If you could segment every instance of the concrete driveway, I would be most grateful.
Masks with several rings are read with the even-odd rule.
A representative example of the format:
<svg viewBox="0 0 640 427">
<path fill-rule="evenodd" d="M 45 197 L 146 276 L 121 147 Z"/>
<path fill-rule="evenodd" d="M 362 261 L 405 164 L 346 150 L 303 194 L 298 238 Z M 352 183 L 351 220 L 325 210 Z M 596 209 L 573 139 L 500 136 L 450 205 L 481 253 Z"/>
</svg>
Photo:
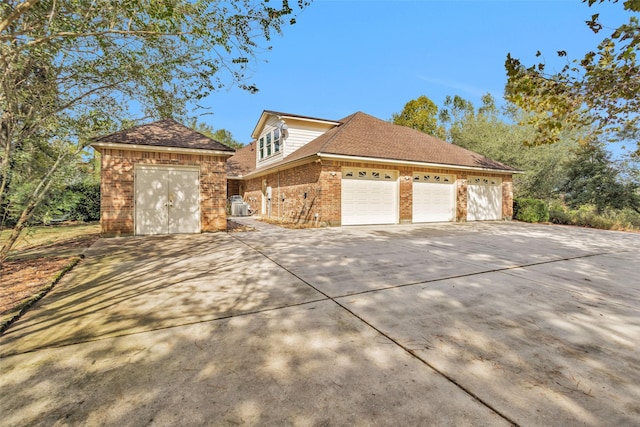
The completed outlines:
<svg viewBox="0 0 640 427">
<path fill-rule="evenodd" d="M 566 227 L 498 222 L 290 230 L 267 226 L 256 232 L 108 239 L 100 240 L 46 298 L 0 337 L 0 425 L 454 425 L 640 425 L 640 285 L 640 235 Z"/>
</svg>

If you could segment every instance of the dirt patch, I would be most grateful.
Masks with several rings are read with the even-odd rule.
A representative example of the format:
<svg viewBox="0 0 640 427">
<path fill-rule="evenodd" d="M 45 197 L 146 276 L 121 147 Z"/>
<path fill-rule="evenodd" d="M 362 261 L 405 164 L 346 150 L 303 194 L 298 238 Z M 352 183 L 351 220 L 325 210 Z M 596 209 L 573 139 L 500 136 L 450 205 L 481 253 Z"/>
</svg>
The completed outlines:
<svg viewBox="0 0 640 427">
<path fill-rule="evenodd" d="M 23 310 L 45 294 L 62 274 L 67 269 L 80 259 L 82 252 L 91 245 L 100 237 L 96 234 L 72 238 L 59 242 L 38 246 L 24 247 L 17 251 L 12 252 L 9 258 L 0 267 L 0 332 L 13 321 Z"/>
<path fill-rule="evenodd" d="M 241 232 L 254 231 L 256 230 L 252 227 L 245 225 L 241 224 L 231 220 L 227 220 L 227 232 Z"/>
<path fill-rule="evenodd" d="M 29 299 L 43 288 L 51 284 L 59 273 L 74 260 L 78 257 L 55 257 L 14 261 L 8 261 L 3 264 L 0 274 L 2 278 L 2 282 L 0 285 L 0 316 L 10 312 L 24 301 Z"/>
<path fill-rule="evenodd" d="M 317 228 L 321 228 L 317 224 L 311 223 L 304 223 L 290 222 L 283 220 L 278 219 L 260 218 L 259 221 L 289 229 L 300 229 Z"/>
</svg>

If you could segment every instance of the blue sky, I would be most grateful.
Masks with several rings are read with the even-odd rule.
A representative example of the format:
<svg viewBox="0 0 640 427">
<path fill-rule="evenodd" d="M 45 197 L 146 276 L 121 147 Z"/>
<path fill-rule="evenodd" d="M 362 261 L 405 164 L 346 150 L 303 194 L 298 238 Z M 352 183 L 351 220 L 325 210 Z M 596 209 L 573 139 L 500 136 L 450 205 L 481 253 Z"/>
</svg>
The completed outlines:
<svg viewBox="0 0 640 427">
<path fill-rule="evenodd" d="M 612 29 L 628 20 L 629 14 L 623 10 L 621 4 L 587 5 L 578 0 L 448 0 L 397 1 L 349 0 L 316 0 L 300 14 L 294 26 L 285 28 L 283 36 L 276 36 L 272 41 L 273 50 L 260 53 L 260 60 L 252 65 L 252 81 L 261 91 L 252 95 L 238 88 L 224 89 L 211 95 L 201 103 L 214 114 L 203 115 L 199 120 L 217 129 L 228 129 L 239 142 L 247 143 L 260 114 L 264 109 L 337 120 L 359 110 L 386 120 L 395 112 L 401 111 L 405 103 L 424 94 L 440 106 L 447 95 L 459 95 L 479 105 L 481 95 L 490 92 L 501 103 L 505 81 L 504 61 L 508 52 L 528 65 L 536 63 L 535 52 L 540 50 L 547 61 L 547 70 L 558 69 L 565 65 L 556 56 L 556 50 L 566 50 L 570 59 L 577 58 L 594 49 L 609 30 L 595 36 L 584 23 L 594 13 L 600 13 L 601 22 Z"/>
</svg>

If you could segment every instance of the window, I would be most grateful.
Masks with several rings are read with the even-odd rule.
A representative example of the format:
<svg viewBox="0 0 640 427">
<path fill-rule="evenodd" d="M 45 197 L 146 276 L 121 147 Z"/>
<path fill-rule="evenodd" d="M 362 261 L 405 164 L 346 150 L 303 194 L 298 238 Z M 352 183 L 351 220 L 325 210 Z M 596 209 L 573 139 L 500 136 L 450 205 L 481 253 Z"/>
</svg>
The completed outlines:
<svg viewBox="0 0 640 427">
<path fill-rule="evenodd" d="M 267 156 L 271 156 L 272 152 L 271 135 L 271 133 L 267 133 L 266 136 L 266 154 Z"/>
<path fill-rule="evenodd" d="M 280 150 L 280 130 L 277 128 L 273 130 L 273 137 L 274 153 L 278 153 Z"/>
<path fill-rule="evenodd" d="M 259 143 L 259 153 L 260 159 L 263 159 L 264 157 L 264 138 L 260 138 Z"/>
</svg>

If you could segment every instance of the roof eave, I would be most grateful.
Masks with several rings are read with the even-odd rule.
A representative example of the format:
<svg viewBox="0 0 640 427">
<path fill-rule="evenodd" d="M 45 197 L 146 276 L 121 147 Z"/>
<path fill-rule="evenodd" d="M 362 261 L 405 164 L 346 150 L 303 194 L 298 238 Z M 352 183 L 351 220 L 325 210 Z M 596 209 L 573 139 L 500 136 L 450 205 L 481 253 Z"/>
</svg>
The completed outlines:
<svg viewBox="0 0 640 427">
<path fill-rule="evenodd" d="M 134 144 L 129 144 L 106 142 L 95 142 L 89 145 L 99 150 L 102 148 L 126 150 L 131 151 L 143 151 L 164 152 L 184 154 L 213 155 L 224 156 L 229 157 L 233 156 L 236 152 L 219 150 L 201 149 L 194 148 L 174 147 Z"/>
<path fill-rule="evenodd" d="M 319 159 L 318 155 L 313 154 L 308 156 L 288 162 L 277 164 L 254 170 L 243 175 L 241 179 L 250 179 L 255 178 L 277 172 L 283 170 L 288 169 L 305 164 L 310 163 Z"/>
<path fill-rule="evenodd" d="M 523 172 L 510 169 L 499 169 L 482 167 L 478 167 L 440 163 L 413 161 L 404 160 L 386 159 L 358 156 L 344 155 L 328 153 L 317 153 L 317 156 L 322 159 L 351 161 L 356 162 L 364 162 L 381 164 L 400 165 L 409 165 L 427 167 L 432 167 L 445 168 L 457 170 L 462 170 L 484 172 L 490 172 L 502 174 L 510 174 L 523 173 Z"/>
<path fill-rule="evenodd" d="M 338 121 L 331 120 L 291 114 L 267 110 L 264 110 L 261 115 L 250 137 L 255 140 L 259 137 L 261 129 L 263 128 L 268 116 L 275 116 L 280 120 L 287 119 L 291 119 L 316 123 L 326 124 L 336 126 L 341 123 Z"/>
</svg>

